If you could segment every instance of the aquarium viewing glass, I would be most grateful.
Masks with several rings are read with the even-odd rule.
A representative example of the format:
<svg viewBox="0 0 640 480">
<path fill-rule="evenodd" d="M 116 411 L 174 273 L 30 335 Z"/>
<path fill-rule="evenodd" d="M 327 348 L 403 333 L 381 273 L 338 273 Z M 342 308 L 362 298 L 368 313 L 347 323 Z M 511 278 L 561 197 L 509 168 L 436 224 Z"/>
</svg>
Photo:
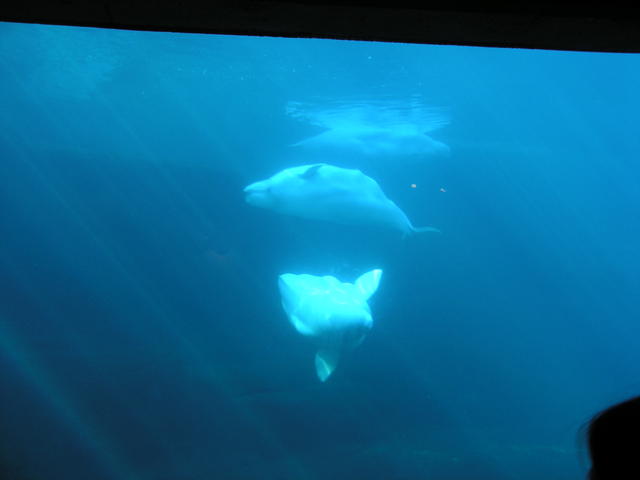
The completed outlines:
<svg viewBox="0 0 640 480">
<path fill-rule="evenodd" d="M 494 480 L 583 479 L 588 466 L 583 428 L 594 413 L 640 391 L 640 255 L 640 138 L 638 134 L 640 59 L 637 55 L 151 32 L 3 23 L 0 34 L 0 465 L 5 479 L 179 480 L 464 479 Z"/>
</svg>

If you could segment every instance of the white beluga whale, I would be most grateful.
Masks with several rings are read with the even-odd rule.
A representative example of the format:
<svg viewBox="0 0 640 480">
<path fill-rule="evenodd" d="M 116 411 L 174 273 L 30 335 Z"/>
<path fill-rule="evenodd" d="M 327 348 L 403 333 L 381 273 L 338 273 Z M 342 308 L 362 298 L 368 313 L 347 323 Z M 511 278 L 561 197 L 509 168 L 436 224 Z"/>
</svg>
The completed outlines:
<svg viewBox="0 0 640 480">
<path fill-rule="evenodd" d="M 278 213 L 311 219 L 329 221 L 349 225 L 365 225 L 396 230 L 405 235 L 423 231 L 440 232 L 434 227 L 414 227 L 406 215 L 394 202 L 387 198 L 376 181 L 358 170 L 338 167 L 322 163 L 292 167 L 281 171 L 267 179 L 250 184 L 244 189 L 246 202 L 254 206 L 272 210 Z"/>
<path fill-rule="evenodd" d="M 356 348 L 363 340 L 372 327 L 373 321 L 370 308 L 367 301 L 378 288 L 382 272 L 379 268 L 362 275 L 353 283 L 343 283 L 333 276 L 317 276 L 306 274 L 299 275 L 288 273 L 279 276 L 279 288 L 283 307 L 291 323 L 299 333 L 310 338 L 318 348 L 315 358 L 315 365 L 318 378 L 323 382 L 332 374 L 343 354 Z"/>
<path fill-rule="evenodd" d="M 430 157 L 445 157 L 450 155 L 450 148 L 444 143 L 434 139 L 425 132 L 419 130 L 417 126 L 408 124 L 383 127 L 368 125 L 353 124 L 327 130 L 311 137 L 306 138 L 290 146 L 297 147 L 326 156 L 349 155 L 358 155 L 366 158 L 375 157 L 392 157 L 396 159 L 400 157 L 425 158 Z"/>
<path fill-rule="evenodd" d="M 286 113 L 296 119 L 321 128 L 321 132 L 303 139 L 291 145 L 303 150 L 307 154 L 316 154 L 335 157 L 358 157 L 368 159 L 376 158 L 397 160 L 410 158 L 421 159 L 446 156 L 450 155 L 450 148 L 444 143 L 431 137 L 431 133 L 450 123 L 448 117 L 443 110 L 425 105 L 419 97 L 404 99 L 391 99 L 360 101 L 349 100 L 312 104 L 297 102 L 288 102 Z"/>
</svg>

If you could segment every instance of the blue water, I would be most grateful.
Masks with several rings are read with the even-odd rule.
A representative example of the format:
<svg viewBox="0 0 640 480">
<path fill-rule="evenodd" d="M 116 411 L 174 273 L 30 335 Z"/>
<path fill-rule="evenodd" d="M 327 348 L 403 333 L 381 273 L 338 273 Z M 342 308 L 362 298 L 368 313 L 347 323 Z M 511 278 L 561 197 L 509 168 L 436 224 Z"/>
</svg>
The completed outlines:
<svg viewBox="0 0 640 480">
<path fill-rule="evenodd" d="M 640 139 L 636 130 L 640 105 L 640 57 L 634 55 L 533 51 L 336 41 L 150 33 L 0 23 L 0 466 L 2 479 L 130 479 L 134 480 L 267 479 L 581 479 L 588 467 L 581 430 L 594 412 L 640 391 L 640 254 Z M 433 225 L 443 233 L 403 237 L 392 232 L 285 216 L 245 204 L 242 188 L 286 168 L 314 159 L 367 172 L 416 225 Z M 290 325 L 280 303 L 276 277 L 284 272 L 331 275 L 350 282 L 373 267 L 385 270 L 381 285 L 370 301 L 374 322 L 371 332 L 323 384 L 312 367 L 315 348 Z M 290 146 L 324 131 L 311 120 L 348 111 L 371 123 L 389 121 L 423 127 L 435 115 L 443 121 L 429 135 L 449 148 L 449 155 L 415 158 L 387 149 L 382 156 L 299 151 Z M 303 115 L 292 115 L 291 106 L 304 106 Z"/>
</svg>

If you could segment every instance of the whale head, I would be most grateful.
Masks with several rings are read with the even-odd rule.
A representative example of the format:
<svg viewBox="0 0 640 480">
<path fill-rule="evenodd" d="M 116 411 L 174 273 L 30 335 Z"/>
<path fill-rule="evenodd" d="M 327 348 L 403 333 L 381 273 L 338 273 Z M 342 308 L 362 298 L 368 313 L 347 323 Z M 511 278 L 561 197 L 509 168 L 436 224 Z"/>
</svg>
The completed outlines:
<svg viewBox="0 0 640 480">
<path fill-rule="evenodd" d="M 244 188 L 245 196 L 245 201 L 250 205 L 262 208 L 274 208 L 276 201 L 276 197 L 274 194 L 271 183 L 271 178 L 253 183 Z"/>
<path fill-rule="evenodd" d="M 288 213 L 290 209 L 295 211 L 298 207 L 303 210 L 308 209 L 309 198 L 319 192 L 322 196 L 326 194 L 327 187 L 316 182 L 318 170 L 325 164 L 315 164 L 289 168 L 279 172 L 269 178 L 253 183 L 244 188 L 245 200 L 248 204 L 258 207 Z"/>
</svg>

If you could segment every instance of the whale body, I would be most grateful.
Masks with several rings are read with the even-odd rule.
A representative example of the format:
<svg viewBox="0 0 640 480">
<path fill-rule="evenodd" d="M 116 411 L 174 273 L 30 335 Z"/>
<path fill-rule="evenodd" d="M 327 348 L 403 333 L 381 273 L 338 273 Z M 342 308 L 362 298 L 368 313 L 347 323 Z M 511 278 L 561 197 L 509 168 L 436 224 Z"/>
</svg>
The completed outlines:
<svg viewBox="0 0 640 480">
<path fill-rule="evenodd" d="M 450 148 L 445 144 L 435 139 L 423 132 L 419 132 L 412 125 L 397 125 L 391 128 L 383 128 L 364 125 L 355 125 L 348 127 L 330 129 L 291 145 L 302 149 L 306 152 L 316 152 L 325 156 L 329 154 L 335 156 L 355 155 L 367 158 L 374 157 L 389 157 L 393 158 L 406 157 L 416 158 L 439 157 L 445 157 L 450 155 Z"/>
<path fill-rule="evenodd" d="M 288 273 L 279 276 L 279 287 L 282 304 L 290 322 L 299 333 L 312 339 L 318 349 L 315 358 L 316 373 L 321 382 L 326 381 L 334 370 L 343 354 L 356 348 L 363 340 L 372 327 L 373 321 L 370 308 L 367 301 L 378 288 L 382 272 L 379 268 L 362 275 L 353 283 L 343 283 L 333 276 L 317 276 L 306 274 L 299 275 Z"/>
<path fill-rule="evenodd" d="M 406 235 L 417 232 L 429 231 L 440 232 L 432 227 L 414 227 L 406 215 L 394 202 L 387 198 L 376 181 L 358 170 L 338 167 L 323 163 L 292 167 L 281 171 L 267 179 L 250 184 L 244 189 L 246 202 L 251 205 L 272 210 L 278 213 L 311 219 L 328 221 L 350 225 L 366 225 L 397 230 Z"/>
<path fill-rule="evenodd" d="M 321 155 L 325 158 L 330 155 L 334 158 L 360 158 L 368 160 L 405 161 L 410 159 L 423 160 L 427 158 L 448 156 L 451 149 L 444 143 L 433 138 L 430 134 L 449 124 L 449 116 L 446 109 L 432 107 L 425 104 L 422 98 L 413 96 L 408 98 L 392 98 L 364 99 L 348 98 L 312 103 L 289 101 L 286 107 L 286 113 L 294 119 L 321 129 L 318 133 L 301 140 L 290 146 L 298 148 L 308 155 Z"/>
</svg>

